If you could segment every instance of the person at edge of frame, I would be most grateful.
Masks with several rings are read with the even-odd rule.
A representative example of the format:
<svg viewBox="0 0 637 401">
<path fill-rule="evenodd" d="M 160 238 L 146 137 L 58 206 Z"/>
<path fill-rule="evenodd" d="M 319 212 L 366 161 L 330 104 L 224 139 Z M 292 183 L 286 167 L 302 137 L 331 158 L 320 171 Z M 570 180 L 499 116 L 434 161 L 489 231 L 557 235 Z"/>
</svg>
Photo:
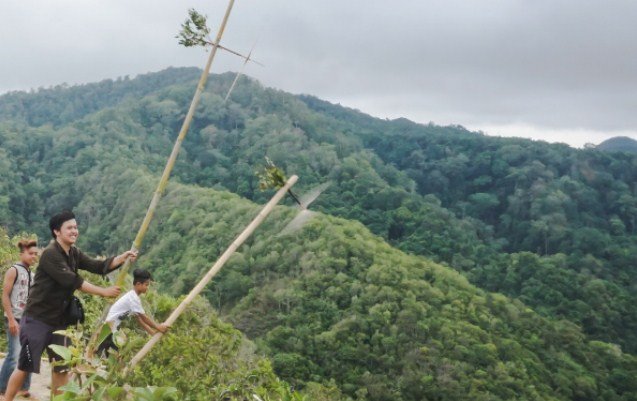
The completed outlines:
<svg viewBox="0 0 637 401">
<path fill-rule="evenodd" d="M 21 239 L 16 245 L 19 250 L 19 261 L 13 264 L 5 273 L 2 289 L 2 304 L 4 311 L 5 328 L 7 333 L 7 351 L 5 359 L 0 370 L 0 396 L 4 395 L 11 374 L 15 368 L 20 351 L 19 328 L 19 323 L 25 308 L 29 292 L 33 279 L 31 268 L 37 261 L 39 251 L 36 240 L 31 239 Z M 30 398 L 30 384 L 31 374 L 28 374 L 22 385 L 18 395 L 25 398 Z"/>
</svg>

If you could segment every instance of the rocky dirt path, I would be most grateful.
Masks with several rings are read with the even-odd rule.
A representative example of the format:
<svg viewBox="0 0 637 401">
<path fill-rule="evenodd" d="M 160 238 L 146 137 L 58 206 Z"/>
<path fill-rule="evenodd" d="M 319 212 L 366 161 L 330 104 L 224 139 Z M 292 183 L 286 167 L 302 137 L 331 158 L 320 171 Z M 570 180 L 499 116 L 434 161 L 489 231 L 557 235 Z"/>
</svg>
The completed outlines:
<svg viewBox="0 0 637 401">
<path fill-rule="evenodd" d="M 31 383 L 30 392 L 32 396 L 28 400 L 47 401 L 50 399 L 50 388 L 49 388 L 51 380 L 51 368 L 46 358 L 43 358 L 41 365 L 41 374 L 33 374 Z M 4 360 L 5 354 L 0 354 L 0 367 Z M 25 398 L 17 397 L 16 400 L 27 400 Z M 4 397 L 0 396 L 0 400 L 4 400 Z"/>
</svg>

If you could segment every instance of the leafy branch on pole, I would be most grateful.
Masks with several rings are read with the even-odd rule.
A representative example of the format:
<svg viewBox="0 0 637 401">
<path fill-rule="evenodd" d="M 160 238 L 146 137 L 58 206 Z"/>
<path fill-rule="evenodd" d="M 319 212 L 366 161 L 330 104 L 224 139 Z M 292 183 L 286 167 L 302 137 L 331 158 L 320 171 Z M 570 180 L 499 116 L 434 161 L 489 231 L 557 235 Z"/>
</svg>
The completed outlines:
<svg viewBox="0 0 637 401">
<path fill-rule="evenodd" d="M 199 46 L 206 47 L 211 44 L 208 38 L 210 33 L 210 29 L 207 25 L 207 17 L 199 13 L 193 9 L 188 10 L 189 18 L 181 25 L 182 29 L 176 37 L 180 40 L 178 43 L 186 47 L 190 47 Z"/>
<path fill-rule="evenodd" d="M 223 46 L 220 43 L 220 37 L 213 41 L 209 38 L 210 29 L 207 25 L 207 17 L 199 13 L 193 9 L 189 9 L 189 17 L 181 26 L 181 31 L 175 37 L 179 39 L 178 43 L 186 47 L 195 47 L 199 46 L 205 48 L 211 46 L 214 48 L 219 48 L 238 56 L 244 59 L 246 64 L 249 61 L 257 64 L 263 66 L 263 64 L 251 58 L 251 53 L 246 56 L 238 52 Z"/>
<path fill-rule="evenodd" d="M 263 191 L 270 189 L 279 189 L 283 187 L 288 180 L 283 171 L 273 163 L 271 159 L 266 156 L 266 164 L 262 170 L 257 172 L 256 174 L 259 179 L 259 188 Z M 305 208 L 296 195 L 290 190 L 286 191 L 303 210 Z"/>
<path fill-rule="evenodd" d="M 257 172 L 256 174 L 259 179 L 259 186 L 260 190 L 264 191 L 268 189 L 279 189 L 285 184 L 286 180 L 285 173 L 273 163 L 271 159 L 266 156 L 266 164 L 262 170 Z"/>
<path fill-rule="evenodd" d="M 227 101 L 245 67 L 248 62 L 253 62 L 259 65 L 264 66 L 251 57 L 254 46 L 250 51 L 247 56 L 245 56 L 235 51 L 222 46 L 218 43 L 213 42 L 209 39 L 210 29 L 207 24 L 207 16 L 201 14 L 194 9 L 188 10 L 189 18 L 184 21 L 181 26 L 181 31 L 175 37 L 179 39 L 178 43 L 186 47 L 201 47 L 206 48 L 209 46 L 215 46 L 243 58 L 244 62 L 240 71 L 236 75 L 223 101 Z"/>
</svg>

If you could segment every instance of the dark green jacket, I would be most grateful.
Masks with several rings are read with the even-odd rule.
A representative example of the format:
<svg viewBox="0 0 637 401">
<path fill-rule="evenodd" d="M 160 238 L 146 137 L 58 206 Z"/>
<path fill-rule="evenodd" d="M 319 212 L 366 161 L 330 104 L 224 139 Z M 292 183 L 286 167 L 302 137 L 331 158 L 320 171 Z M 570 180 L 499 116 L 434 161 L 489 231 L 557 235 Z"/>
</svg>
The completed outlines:
<svg viewBox="0 0 637 401">
<path fill-rule="evenodd" d="M 103 260 L 92 259 L 72 245 L 68 255 L 56 241 L 52 241 L 42 253 L 27 303 L 25 314 L 52 326 L 63 326 L 63 305 L 65 300 L 69 299 L 73 292 L 81 286 L 84 280 L 77 272 L 79 268 L 93 273 L 104 275 L 110 272 L 109 267 L 113 257 Z"/>
</svg>

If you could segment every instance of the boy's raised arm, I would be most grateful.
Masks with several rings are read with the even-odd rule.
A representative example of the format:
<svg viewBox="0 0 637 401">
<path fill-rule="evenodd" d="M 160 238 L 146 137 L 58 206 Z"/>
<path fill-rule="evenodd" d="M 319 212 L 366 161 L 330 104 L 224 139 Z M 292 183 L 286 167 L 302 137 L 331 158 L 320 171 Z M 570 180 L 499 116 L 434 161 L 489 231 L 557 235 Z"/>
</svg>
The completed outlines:
<svg viewBox="0 0 637 401">
<path fill-rule="evenodd" d="M 168 329 L 168 325 L 161 323 L 163 324 L 158 324 L 151 319 L 151 318 L 144 314 L 138 314 L 137 317 L 138 317 L 138 321 L 142 322 L 147 325 L 153 329 L 158 331 L 162 333 L 165 333 Z M 149 332 L 150 334 L 154 334 L 154 332 Z"/>
</svg>

